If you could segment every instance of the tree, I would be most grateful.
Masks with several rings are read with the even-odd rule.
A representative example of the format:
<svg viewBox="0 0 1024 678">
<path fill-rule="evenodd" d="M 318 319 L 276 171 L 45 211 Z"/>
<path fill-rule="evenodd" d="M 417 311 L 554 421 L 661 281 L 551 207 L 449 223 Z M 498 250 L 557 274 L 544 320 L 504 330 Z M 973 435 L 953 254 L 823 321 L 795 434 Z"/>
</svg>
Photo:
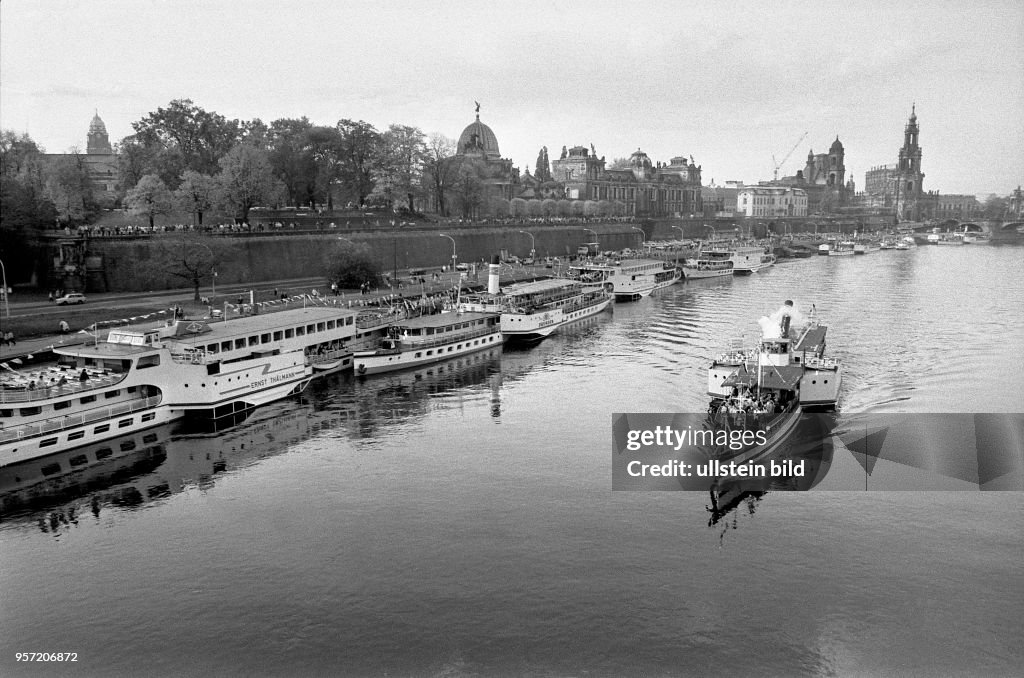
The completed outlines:
<svg viewBox="0 0 1024 678">
<path fill-rule="evenodd" d="M 483 202 L 484 194 L 484 187 L 483 176 L 485 172 L 481 162 L 474 159 L 463 159 L 459 164 L 457 177 L 452 186 L 452 192 L 462 217 L 468 219 L 475 218 L 478 214 L 478 209 Z"/>
<path fill-rule="evenodd" d="M 326 277 L 341 288 L 356 288 L 367 282 L 373 284 L 380 280 L 381 270 L 370 249 L 366 244 L 356 244 L 346 241 L 339 241 L 326 253 L 323 263 L 323 270 Z"/>
<path fill-rule="evenodd" d="M 212 208 L 216 199 L 217 183 L 214 177 L 198 173 L 192 170 L 186 170 L 183 174 L 178 188 L 175 192 L 175 199 L 182 209 L 194 215 L 194 223 L 198 226 L 202 226 L 204 213 Z"/>
<path fill-rule="evenodd" d="M 1008 213 L 1010 202 L 1008 198 L 999 196 L 993 194 L 984 200 L 982 207 L 982 215 L 987 218 L 994 219 L 1002 218 Z"/>
<path fill-rule="evenodd" d="M 535 175 L 538 180 L 542 182 L 552 181 L 547 147 L 545 146 L 540 151 L 537 158 Z"/>
<path fill-rule="evenodd" d="M 407 207 L 410 212 L 415 212 L 414 199 L 421 193 L 423 170 L 426 154 L 426 146 L 423 132 L 417 127 L 401 125 L 391 125 L 387 131 L 381 136 L 375 172 L 378 188 L 385 197 L 389 208 L 399 196 L 407 202 Z"/>
<path fill-rule="evenodd" d="M 220 160 L 221 171 L 217 176 L 218 193 L 221 203 L 235 215 L 236 220 L 247 223 L 249 210 L 274 196 L 275 184 L 266 152 L 245 143 L 236 146 Z"/>
<path fill-rule="evenodd" d="M 147 216 L 150 228 L 154 227 L 155 217 L 160 214 L 166 214 L 172 208 L 172 195 L 160 177 L 154 174 L 149 174 L 141 178 L 136 186 L 127 192 L 124 201 L 129 210 L 133 214 Z"/>
<path fill-rule="evenodd" d="M 338 121 L 336 128 L 342 136 L 339 176 L 342 185 L 350 195 L 354 197 L 359 206 L 364 205 L 367 197 L 373 190 L 375 184 L 373 171 L 380 143 L 380 133 L 371 125 L 363 121 L 356 122 L 345 119 Z"/>
<path fill-rule="evenodd" d="M 196 234 L 185 234 L 159 239 L 154 246 L 154 263 L 164 273 L 184 280 L 194 289 L 194 301 L 200 302 L 200 287 L 203 281 L 212 280 L 217 266 L 231 258 L 233 247 L 229 242 Z"/>
<path fill-rule="evenodd" d="M 306 134 L 306 146 L 312 154 L 313 159 L 316 165 L 316 182 L 317 192 L 326 203 L 329 210 L 333 210 L 333 183 L 339 179 L 342 161 L 343 149 L 341 133 L 336 128 L 321 126 L 316 126 L 308 130 Z"/>
<path fill-rule="evenodd" d="M 98 207 L 93 191 L 93 186 L 80 155 L 76 151 L 53 159 L 43 171 L 44 183 L 43 193 L 56 207 L 59 219 L 67 223 L 84 222 L 97 214 Z"/>
<path fill-rule="evenodd" d="M 132 124 L 138 138 L 144 145 L 167 151 L 176 151 L 181 154 L 184 164 L 182 169 L 189 169 L 208 174 L 216 171 L 218 162 L 241 138 L 243 129 L 238 120 L 229 120 L 218 114 L 206 111 L 188 99 L 172 100 L 169 105 Z"/>
<path fill-rule="evenodd" d="M 448 215 L 446 195 L 458 177 L 459 164 L 454 156 L 456 149 L 455 141 L 441 134 L 434 133 L 430 135 L 425 147 L 423 172 L 424 178 L 424 188 L 428 187 L 433 195 L 437 212 L 444 217 Z"/>
<path fill-rule="evenodd" d="M 281 119 L 272 121 L 269 132 L 270 148 L 268 156 L 273 173 L 286 187 L 288 203 L 296 207 L 312 202 L 316 184 L 316 165 L 312 153 L 307 147 L 308 142 L 307 135 L 313 124 L 305 117 L 298 119 Z"/>
</svg>

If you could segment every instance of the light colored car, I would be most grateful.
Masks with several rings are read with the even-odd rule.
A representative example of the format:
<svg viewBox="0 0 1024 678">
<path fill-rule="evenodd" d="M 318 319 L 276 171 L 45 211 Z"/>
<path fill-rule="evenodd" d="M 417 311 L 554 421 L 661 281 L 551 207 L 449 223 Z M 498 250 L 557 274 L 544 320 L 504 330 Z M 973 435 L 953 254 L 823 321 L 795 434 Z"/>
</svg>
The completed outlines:
<svg viewBox="0 0 1024 678">
<path fill-rule="evenodd" d="M 86 297 L 81 293 L 74 292 L 72 293 L 68 293 L 63 296 L 56 299 L 55 302 L 58 305 L 83 304 L 86 300 Z"/>
</svg>

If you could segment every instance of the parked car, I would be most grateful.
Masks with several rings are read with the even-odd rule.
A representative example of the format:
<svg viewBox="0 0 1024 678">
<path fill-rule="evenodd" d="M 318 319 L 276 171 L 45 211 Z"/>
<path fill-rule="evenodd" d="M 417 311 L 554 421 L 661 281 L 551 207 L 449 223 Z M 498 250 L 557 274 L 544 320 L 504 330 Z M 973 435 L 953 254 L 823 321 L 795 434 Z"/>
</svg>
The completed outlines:
<svg viewBox="0 0 1024 678">
<path fill-rule="evenodd" d="M 74 293 L 68 293 L 56 299 L 55 302 L 58 305 L 83 304 L 87 300 L 83 293 L 72 292 Z"/>
</svg>

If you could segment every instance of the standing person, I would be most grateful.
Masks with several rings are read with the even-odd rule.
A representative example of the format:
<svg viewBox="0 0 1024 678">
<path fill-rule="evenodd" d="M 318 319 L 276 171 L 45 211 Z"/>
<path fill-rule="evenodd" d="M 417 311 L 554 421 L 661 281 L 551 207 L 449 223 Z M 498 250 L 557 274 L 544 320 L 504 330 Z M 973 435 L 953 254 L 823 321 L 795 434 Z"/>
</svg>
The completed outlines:
<svg viewBox="0 0 1024 678">
<path fill-rule="evenodd" d="M 61 319 L 59 323 L 59 327 L 61 334 L 67 335 L 70 328 L 65 319 Z"/>
<path fill-rule="evenodd" d="M 53 303 L 55 298 L 54 292 L 51 290 L 48 295 L 48 299 L 50 303 Z"/>
</svg>

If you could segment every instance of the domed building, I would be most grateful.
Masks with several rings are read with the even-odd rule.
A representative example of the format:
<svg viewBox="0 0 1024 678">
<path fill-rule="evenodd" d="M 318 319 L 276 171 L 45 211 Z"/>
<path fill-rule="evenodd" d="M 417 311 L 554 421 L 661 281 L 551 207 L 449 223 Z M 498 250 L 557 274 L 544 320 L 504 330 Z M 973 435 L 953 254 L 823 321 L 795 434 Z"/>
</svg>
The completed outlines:
<svg viewBox="0 0 1024 678">
<path fill-rule="evenodd" d="M 497 137 L 491 128 L 480 120 L 479 105 L 477 105 L 475 120 L 464 129 L 458 140 L 456 158 L 462 165 L 472 167 L 481 184 L 480 195 L 461 194 L 456 196 L 462 204 L 456 206 L 464 217 L 473 218 L 498 213 L 503 211 L 496 203 L 503 201 L 509 201 L 516 196 L 520 182 L 519 171 L 513 167 L 513 161 L 501 157 Z M 463 187 L 462 194 L 467 192 L 469 187 Z M 457 187 L 456 193 L 461 193 Z"/>
<path fill-rule="evenodd" d="M 118 179 L 118 161 L 109 139 L 105 124 L 96 111 L 89 125 L 87 134 L 86 153 L 60 154 L 44 154 L 44 158 L 52 162 L 62 161 L 73 155 L 85 170 L 96 191 L 111 198 L 115 195 Z"/>
</svg>

